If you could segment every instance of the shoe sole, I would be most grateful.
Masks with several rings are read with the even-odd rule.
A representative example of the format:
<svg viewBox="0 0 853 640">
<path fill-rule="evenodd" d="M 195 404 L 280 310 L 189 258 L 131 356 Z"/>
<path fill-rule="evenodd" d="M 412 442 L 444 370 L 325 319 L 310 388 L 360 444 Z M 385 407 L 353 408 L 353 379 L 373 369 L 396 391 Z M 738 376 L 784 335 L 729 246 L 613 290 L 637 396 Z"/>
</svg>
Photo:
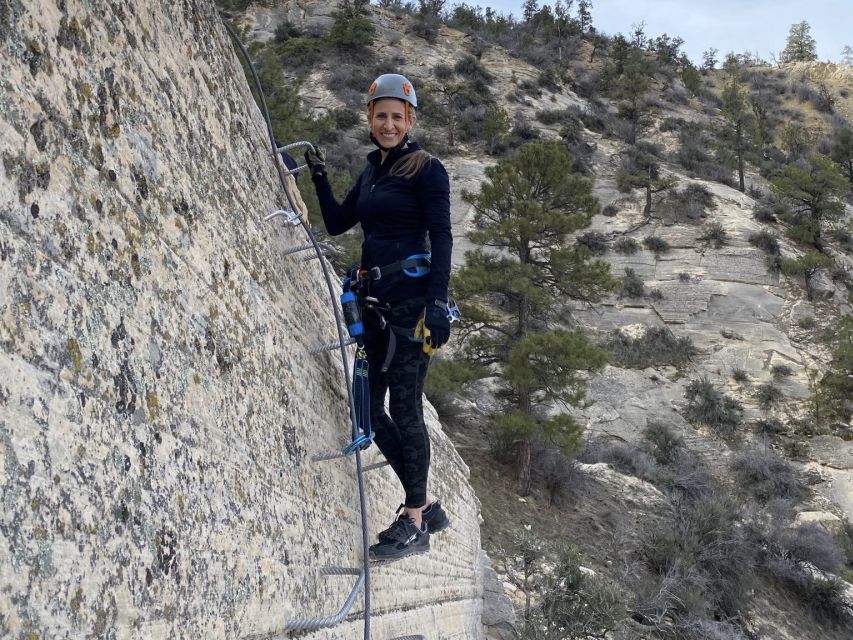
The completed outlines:
<svg viewBox="0 0 853 640">
<path fill-rule="evenodd" d="M 427 547 L 425 548 L 406 551 L 402 554 L 390 556 L 376 556 L 373 552 L 369 552 L 369 561 L 376 563 L 382 563 L 395 561 L 409 556 L 429 554 L 431 548 Z"/>
</svg>

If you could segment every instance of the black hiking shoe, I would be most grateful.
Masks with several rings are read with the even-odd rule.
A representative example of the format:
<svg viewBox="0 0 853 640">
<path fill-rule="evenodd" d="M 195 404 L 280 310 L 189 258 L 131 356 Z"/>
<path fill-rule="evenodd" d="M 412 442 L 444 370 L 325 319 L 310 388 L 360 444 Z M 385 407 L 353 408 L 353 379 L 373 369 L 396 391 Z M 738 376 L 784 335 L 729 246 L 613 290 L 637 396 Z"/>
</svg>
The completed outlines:
<svg viewBox="0 0 853 640">
<path fill-rule="evenodd" d="M 437 533 L 444 530 L 450 525 L 450 521 L 445 510 L 443 509 L 439 500 L 436 500 L 422 511 L 422 517 L 430 534 Z"/>
<path fill-rule="evenodd" d="M 409 517 L 399 517 L 389 529 L 384 532 L 385 538 L 378 543 L 373 545 L 369 549 L 369 556 L 372 561 L 389 561 L 399 559 L 410 555 L 428 552 L 430 547 L 428 530 L 425 522 L 423 529 L 419 529 Z"/>
<path fill-rule="evenodd" d="M 430 535 L 442 531 L 448 527 L 450 522 L 446 512 L 441 506 L 440 501 L 437 500 L 422 511 L 422 517 L 427 526 L 427 529 Z M 386 539 L 390 535 L 392 530 L 399 526 L 400 520 L 407 518 L 399 513 L 405 508 L 402 503 L 397 510 L 397 516 L 389 528 L 379 533 L 377 538 L 380 542 Z"/>
</svg>

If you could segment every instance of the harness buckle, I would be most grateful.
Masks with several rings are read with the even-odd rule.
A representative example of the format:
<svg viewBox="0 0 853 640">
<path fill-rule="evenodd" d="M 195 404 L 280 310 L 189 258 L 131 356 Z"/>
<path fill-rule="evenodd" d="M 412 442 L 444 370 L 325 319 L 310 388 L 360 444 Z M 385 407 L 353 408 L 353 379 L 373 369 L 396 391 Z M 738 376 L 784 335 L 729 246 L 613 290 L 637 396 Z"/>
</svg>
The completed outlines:
<svg viewBox="0 0 853 640">
<path fill-rule="evenodd" d="M 381 279 L 382 273 L 380 267 L 376 266 L 368 270 L 367 269 L 367 274 L 370 279 L 375 281 Z"/>
</svg>

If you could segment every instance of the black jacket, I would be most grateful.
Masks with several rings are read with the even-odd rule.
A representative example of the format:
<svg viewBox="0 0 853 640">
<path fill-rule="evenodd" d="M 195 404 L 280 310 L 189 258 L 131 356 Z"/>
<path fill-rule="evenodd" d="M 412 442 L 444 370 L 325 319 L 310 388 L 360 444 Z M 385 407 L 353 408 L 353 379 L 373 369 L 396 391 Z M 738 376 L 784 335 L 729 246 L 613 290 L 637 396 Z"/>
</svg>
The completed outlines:
<svg viewBox="0 0 853 640">
<path fill-rule="evenodd" d="M 448 175 L 440 161 L 433 157 L 413 179 L 389 175 L 390 168 L 400 158 L 420 148 L 415 142 L 409 142 L 405 147 L 392 150 L 383 163 L 379 149 L 369 153 L 367 166 L 341 203 L 336 201 L 327 178 L 323 175 L 313 177 L 326 229 L 331 236 L 342 234 L 360 222 L 364 234 L 361 267 L 367 269 L 377 266 L 382 267 L 416 254 L 432 252 L 431 272 L 423 277 L 412 278 L 399 273 L 371 283 L 370 294 L 386 302 L 395 302 L 419 296 L 447 301 L 452 243 Z"/>
</svg>

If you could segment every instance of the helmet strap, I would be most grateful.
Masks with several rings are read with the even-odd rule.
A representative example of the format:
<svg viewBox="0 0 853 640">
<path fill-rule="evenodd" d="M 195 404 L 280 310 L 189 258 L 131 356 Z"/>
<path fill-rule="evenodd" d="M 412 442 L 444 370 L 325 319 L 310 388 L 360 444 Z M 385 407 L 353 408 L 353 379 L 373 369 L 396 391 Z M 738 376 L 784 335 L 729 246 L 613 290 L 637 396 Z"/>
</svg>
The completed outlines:
<svg viewBox="0 0 853 640">
<path fill-rule="evenodd" d="M 409 141 L 408 132 L 404 134 L 403 138 L 399 144 L 392 148 L 387 148 L 383 147 L 373 134 L 372 132 L 369 132 L 369 138 L 372 143 L 381 150 L 386 151 L 399 151 L 403 149 L 407 146 Z"/>
</svg>

